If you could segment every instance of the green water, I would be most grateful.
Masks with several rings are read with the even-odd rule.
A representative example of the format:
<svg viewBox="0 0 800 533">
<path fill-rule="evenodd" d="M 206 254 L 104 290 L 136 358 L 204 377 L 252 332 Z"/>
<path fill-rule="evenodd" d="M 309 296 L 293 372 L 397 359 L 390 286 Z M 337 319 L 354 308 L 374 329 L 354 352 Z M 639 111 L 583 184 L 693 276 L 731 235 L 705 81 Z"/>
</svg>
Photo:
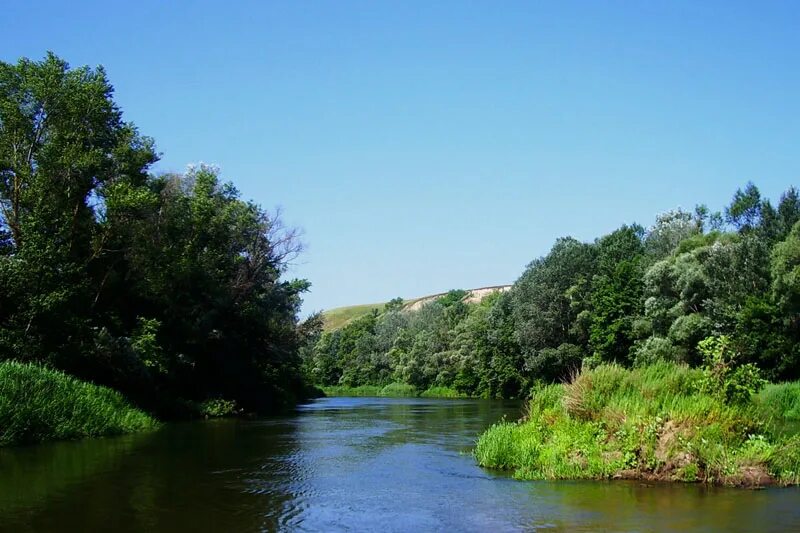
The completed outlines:
<svg viewBox="0 0 800 533">
<path fill-rule="evenodd" d="M 800 531 L 800 493 L 797 489 L 741 490 L 674 484 L 651 485 L 631 482 L 522 482 L 478 468 L 469 453 L 478 433 L 503 416 L 518 418 L 519 404 L 495 401 L 374 398 L 328 398 L 301 407 L 291 416 L 255 421 L 225 421 L 172 424 L 152 433 L 0 450 L 0 531 L 193 531 L 505 531 Z"/>
</svg>

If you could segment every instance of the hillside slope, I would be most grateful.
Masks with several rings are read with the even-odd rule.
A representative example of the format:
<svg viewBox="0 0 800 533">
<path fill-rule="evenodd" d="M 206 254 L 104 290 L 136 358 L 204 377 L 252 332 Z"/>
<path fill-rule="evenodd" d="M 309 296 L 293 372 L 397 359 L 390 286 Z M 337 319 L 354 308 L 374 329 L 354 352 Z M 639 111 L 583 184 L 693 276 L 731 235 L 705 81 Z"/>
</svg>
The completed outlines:
<svg viewBox="0 0 800 533">
<path fill-rule="evenodd" d="M 324 322 L 324 329 L 328 331 L 340 328 L 355 319 L 370 313 L 374 310 L 382 312 L 386 304 L 386 303 L 363 304 L 334 308 L 323 312 Z M 478 303 L 485 297 L 495 292 L 507 292 L 512 285 L 498 285 L 465 290 L 467 294 L 463 300 L 468 303 Z M 404 310 L 412 311 L 417 310 L 426 304 L 434 301 L 448 293 L 444 292 L 405 300 Z"/>
</svg>

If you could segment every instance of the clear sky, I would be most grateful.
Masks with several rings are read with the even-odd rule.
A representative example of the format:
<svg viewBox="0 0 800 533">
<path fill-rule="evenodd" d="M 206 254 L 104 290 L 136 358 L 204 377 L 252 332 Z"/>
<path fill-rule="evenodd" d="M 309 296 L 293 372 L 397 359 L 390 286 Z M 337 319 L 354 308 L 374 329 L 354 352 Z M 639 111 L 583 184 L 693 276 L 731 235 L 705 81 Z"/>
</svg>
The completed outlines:
<svg viewBox="0 0 800 533">
<path fill-rule="evenodd" d="M 157 171 L 180 171 L 190 162 L 212 162 L 249 197 L 266 207 L 283 206 L 287 223 L 303 227 L 308 248 L 290 274 L 313 282 L 304 311 L 515 281 L 527 262 L 547 252 L 557 236 L 571 235 L 586 241 L 630 221 L 649 225 L 657 212 L 702 202 L 719 209 L 750 179 L 771 199 L 800 179 L 800 2 L 567 2 L 294 1 L 280 2 L 106 2 L 6 2 L 0 22 L 0 59 L 40 58 L 50 49 L 74 65 L 104 65 L 116 90 L 116 101 L 144 134 L 154 137 L 163 156 Z"/>
</svg>

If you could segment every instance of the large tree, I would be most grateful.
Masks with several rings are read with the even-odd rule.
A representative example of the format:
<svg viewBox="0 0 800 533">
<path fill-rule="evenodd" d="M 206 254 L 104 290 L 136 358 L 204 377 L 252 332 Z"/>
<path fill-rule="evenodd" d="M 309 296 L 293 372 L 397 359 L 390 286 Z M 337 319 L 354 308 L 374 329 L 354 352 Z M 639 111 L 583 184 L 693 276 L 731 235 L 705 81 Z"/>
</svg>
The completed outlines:
<svg viewBox="0 0 800 533">
<path fill-rule="evenodd" d="M 243 200 L 232 185 L 221 181 L 216 169 L 200 165 L 183 175 L 151 176 L 148 169 L 157 159 L 152 140 L 138 134 L 113 101 L 113 90 L 102 68 L 72 68 L 51 53 L 39 62 L 24 59 L 13 65 L 0 62 L 0 357 L 33 360 L 51 364 L 87 379 L 114 386 L 144 404 L 177 397 L 198 401 L 216 397 L 238 400 L 247 407 L 264 408 L 283 402 L 302 389 L 299 349 L 306 335 L 296 326 L 301 294 L 309 285 L 305 280 L 283 281 L 286 265 L 301 250 L 296 232 L 283 226 L 279 216 Z"/>
<path fill-rule="evenodd" d="M 102 270 L 107 251 L 98 220 L 102 216 L 108 191 L 118 186 L 141 187 L 146 180 L 148 167 L 157 159 L 152 141 L 139 135 L 133 125 L 124 121 L 112 99 L 113 89 L 101 67 L 70 69 L 67 63 L 51 54 L 41 61 L 21 60 L 15 65 L 0 62 L 0 226 L 5 236 L 0 265 L 0 283 L 2 287 L 0 311 L 0 357 L 42 358 L 63 363 L 85 349 L 90 336 L 90 314 L 93 303 L 93 272 Z"/>
</svg>

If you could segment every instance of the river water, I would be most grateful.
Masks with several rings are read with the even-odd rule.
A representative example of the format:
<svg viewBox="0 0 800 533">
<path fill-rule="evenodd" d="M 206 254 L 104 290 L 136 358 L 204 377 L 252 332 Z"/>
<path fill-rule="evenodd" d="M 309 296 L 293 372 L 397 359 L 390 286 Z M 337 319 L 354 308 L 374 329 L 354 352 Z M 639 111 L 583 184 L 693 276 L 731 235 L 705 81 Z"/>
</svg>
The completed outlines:
<svg viewBox="0 0 800 533">
<path fill-rule="evenodd" d="M 163 531 L 176 532 L 221 531 L 489 531 L 800 531 L 800 491 L 796 489 L 740 490 L 677 484 L 649 484 L 633 482 L 524 482 L 478 468 L 470 454 L 478 433 L 502 417 L 517 419 L 520 404 L 500 401 L 363 398 L 325 398 L 299 407 L 291 416 L 253 421 L 231 420 L 170 424 L 155 432 L 121 437 L 0 449 L 0 531 Z"/>
</svg>

